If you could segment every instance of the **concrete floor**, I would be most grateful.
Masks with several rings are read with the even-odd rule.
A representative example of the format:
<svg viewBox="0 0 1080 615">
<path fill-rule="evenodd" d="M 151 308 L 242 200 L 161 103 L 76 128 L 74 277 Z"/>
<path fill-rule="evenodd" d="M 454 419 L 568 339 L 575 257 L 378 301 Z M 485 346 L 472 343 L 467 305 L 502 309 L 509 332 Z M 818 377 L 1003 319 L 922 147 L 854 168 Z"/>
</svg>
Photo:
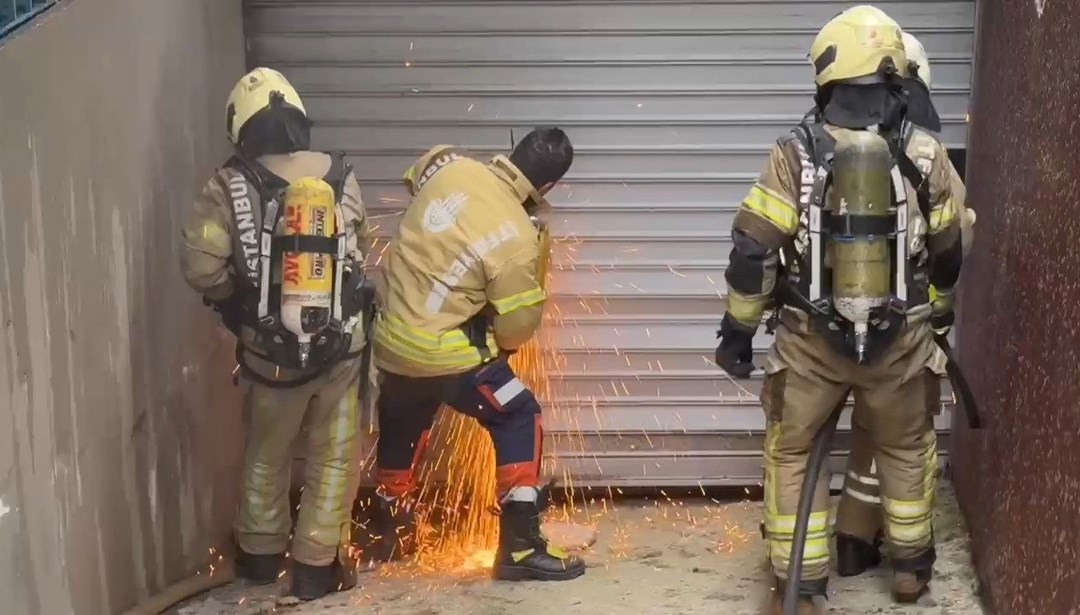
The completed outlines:
<svg viewBox="0 0 1080 615">
<path fill-rule="evenodd" d="M 593 613 L 608 615 L 677 614 L 748 615 L 759 613 L 769 577 L 764 567 L 764 548 L 757 529 L 762 513 L 760 502 L 716 503 L 702 497 L 681 502 L 626 500 L 607 513 L 596 515 L 600 534 L 596 544 L 582 552 L 591 567 L 583 578 L 563 583 L 510 583 L 490 581 L 483 572 L 458 570 L 423 575 L 403 564 L 360 575 L 362 587 L 300 606 L 278 598 L 283 588 L 248 588 L 237 583 L 196 599 L 178 609 L 179 615 L 258 615 L 280 613 L 303 615 L 341 615 L 354 613 L 510 615 Z M 853 579 L 834 578 L 830 585 L 829 613 L 859 615 L 870 613 L 937 615 L 979 615 L 966 533 L 947 485 L 942 490 L 935 523 L 939 557 L 931 592 L 914 607 L 900 607 L 891 602 L 885 568 Z"/>
</svg>

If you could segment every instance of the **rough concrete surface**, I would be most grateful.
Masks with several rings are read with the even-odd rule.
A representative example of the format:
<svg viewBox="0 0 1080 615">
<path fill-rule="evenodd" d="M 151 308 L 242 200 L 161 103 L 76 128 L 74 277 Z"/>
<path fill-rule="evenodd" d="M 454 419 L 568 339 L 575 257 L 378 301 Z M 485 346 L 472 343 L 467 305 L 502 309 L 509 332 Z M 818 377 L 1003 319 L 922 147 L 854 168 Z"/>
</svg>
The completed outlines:
<svg viewBox="0 0 1080 615">
<path fill-rule="evenodd" d="M 0 321 L 0 611 L 6 615 L 113 615 L 205 564 L 209 547 L 225 540 L 235 503 L 242 434 L 238 397 L 230 376 L 233 340 L 180 277 L 180 221 L 200 188 L 229 151 L 224 132 L 224 98 L 244 67 L 240 0 L 80 0 L 60 3 L 0 42 Z"/>
<path fill-rule="evenodd" d="M 362 588 L 303 605 L 290 605 L 288 599 L 275 598 L 285 589 L 285 580 L 276 588 L 249 588 L 236 583 L 174 610 L 174 615 L 262 615 L 273 613 L 304 615 L 338 615 L 361 613 L 444 615 L 467 613 L 479 615 L 569 613 L 640 614 L 702 614 L 749 615 L 759 613 L 768 587 L 768 573 L 764 567 L 764 548 L 757 528 L 762 515 L 760 502 L 718 504 L 702 497 L 673 503 L 663 500 L 623 500 L 609 513 L 591 511 L 599 523 L 600 536 L 596 544 L 582 552 L 591 567 L 583 578 L 563 583 L 495 583 L 480 572 L 449 572 L 438 575 L 416 575 L 404 565 L 361 575 Z M 899 607 L 890 601 L 885 568 L 854 579 L 833 578 L 827 612 L 839 614 L 981 615 L 974 593 L 974 574 L 970 567 L 968 539 L 949 489 L 943 489 L 936 522 L 939 557 L 931 593 L 913 607 Z"/>
</svg>

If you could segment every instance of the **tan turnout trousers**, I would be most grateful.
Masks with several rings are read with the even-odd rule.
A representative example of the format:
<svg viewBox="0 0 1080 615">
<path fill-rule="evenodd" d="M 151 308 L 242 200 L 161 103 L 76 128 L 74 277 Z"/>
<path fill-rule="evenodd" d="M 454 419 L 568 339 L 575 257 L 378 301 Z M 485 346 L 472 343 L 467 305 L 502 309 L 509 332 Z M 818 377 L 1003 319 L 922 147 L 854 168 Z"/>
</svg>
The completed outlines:
<svg viewBox="0 0 1080 615">
<path fill-rule="evenodd" d="M 837 509 L 834 532 L 858 539 L 872 545 L 884 528 L 884 512 L 881 506 L 880 484 L 875 457 L 873 441 L 865 425 L 865 412 L 856 405 L 852 417 L 852 442 L 845 475 L 843 488 Z M 931 420 L 927 436 L 936 443 L 937 435 Z M 935 405 L 934 414 L 938 412 L 940 405 L 940 400 Z"/>
<path fill-rule="evenodd" d="M 289 550 L 291 512 L 289 503 L 290 473 L 295 441 L 302 433 L 306 434 L 304 483 L 291 551 L 294 560 L 311 565 L 331 564 L 341 549 L 349 548 L 351 513 L 357 487 L 356 459 L 358 410 L 359 359 L 339 363 L 307 384 L 292 388 L 272 388 L 255 382 L 244 382 L 248 425 L 240 506 L 236 529 L 240 547 L 250 554 L 275 554 Z"/>
<path fill-rule="evenodd" d="M 864 430 L 872 459 L 876 450 L 881 499 L 886 515 L 885 529 L 887 545 L 893 558 L 908 559 L 920 556 L 932 547 L 931 519 L 938 464 L 932 418 L 940 397 L 940 378 L 944 373 L 945 356 L 933 342 L 931 329 L 925 321 L 910 325 L 876 362 L 862 366 L 835 352 L 827 340 L 809 330 L 801 313 L 786 309 L 774 345 L 764 361 L 766 376 L 761 398 L 767 420 L 765 452 L 765 505 L 769 555 L 775 574 L 786 580 L 798 500 L 813 437 L 833 411 L 850 394 L 854 394 L 860 430 Z M 829 568 L 829 521 L 828 472 L 822 472 L 816 489 L 804 553 L 803 580 L 827 579 Z"/>
</svg>

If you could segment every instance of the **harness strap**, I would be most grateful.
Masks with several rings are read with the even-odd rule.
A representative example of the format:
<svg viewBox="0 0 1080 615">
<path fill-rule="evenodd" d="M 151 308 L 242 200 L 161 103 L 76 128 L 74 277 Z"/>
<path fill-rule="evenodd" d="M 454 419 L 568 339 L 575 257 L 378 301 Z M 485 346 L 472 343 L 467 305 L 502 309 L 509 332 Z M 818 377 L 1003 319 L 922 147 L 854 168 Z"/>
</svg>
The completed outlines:
<svg viewBox="0 0 1080 615">
<path fill-rule="evenodd" d="M 925 220 L 929 221 L 931 208 L 929 189 L 929 182 L 906 152 L 906 146 L 913 134 L 913 127 L 908 123 L 901 139 L 889 139 L 888 144 L 902 176 L 915 187 L 918 207 Z"/>
<path fill-rule="evenodd" d="M 286 189 L 289 182 L 272 172 L 257 160 L 252 160 L 235 153 L 226 163 L 225 166 L 233 169 L 244 175 L 260 195 L 264 197 L 269 193 L 275 193 Z"/>
<path fill-rule="evenodd" d="M 269 313 L 270 294 L 272 283 L 271 277 L 273 249 L 274 232 L 280 213 L 279 202 L 275 199 L 270 199 L 265 204 L 263 226 L 260 234 L 259 295 L 257 313 L 257 318 L 261 320 L 267 317 Z"/>
<path fill-rule="evenodd" d="M 813 184 L 808 205 L 808 239 L 810 246 L 810 277 L 808 291 L 810 301 L 817 301 L 823 297 L 824 275 L 824 265 L 822 231 L 825 226 L 824 196 L 832 182 L 832 138 L 820 123 L 808 123 L 804 121 L 799 124 L 795 134 L 806 150 L 814 169 Z"/>
<path fill-rule="evenodd" d="M 344 197 L 345 181 L 349 174 L 352 170 L 352 166 L 345 162 L 345 154 L 342 152 L 333 152 L 329 154 L 331 157 L 331 166 L 323 178 L 333 189 L 335 194 L 335 202 L 340 205 Z"/>
<path fill-rule="evenodd" d="M 246 352 L 274 364 L 273 359 L 238 342 L 235 351 L 235 358 L 245 377 L 270 388 L 295 388 L 309 383 L 325 373 L 329 368 L 341 362 L 359 357 L 363 352 L 363 346 L 360 350 L 346 352 L 339 350 L 336 354 L 332 355 L 315 370 L 298 378 L 290 380 L 279 380 L 267 378 L 252 368 L 244 356 Z M 351 345 L 351 337 L 342 339 L 348 339 Z M 347 345 L 343 341 L 342 348 Z"/>
<path fill-rule="evenodd" d="M 823 210 L 823 227 L 828 229 L 829 233 L 835 236 L 844 237 L 872 235 L 891 236 L 896 232 L 896 222 L 893 216 L 881 216 L 846 214 L 838 214 Z"/>
<path fill-rule="evenodd" d="M 331 255 L 337 257 L 341 243 L 338 238 L 313 235 L 290 235 L 286 236 L 274 236 L 271 241 L 273 252 L 299 252 Z"/>
</svg>

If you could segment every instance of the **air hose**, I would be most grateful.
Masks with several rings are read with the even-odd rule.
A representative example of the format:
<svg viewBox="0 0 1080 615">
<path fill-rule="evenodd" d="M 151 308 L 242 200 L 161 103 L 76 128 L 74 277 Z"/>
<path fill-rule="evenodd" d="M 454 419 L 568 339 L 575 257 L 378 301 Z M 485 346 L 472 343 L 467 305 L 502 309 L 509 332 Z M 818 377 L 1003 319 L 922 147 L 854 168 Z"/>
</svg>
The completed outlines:
<svg viewBox="0 0 1080 615">
<path fill-rule="evenodd" d="M 797 615 L 799 594 L 802 577 L 802 565 L 808 528 L 817 482 L 823 466 L 829 455 L 832 441 L 844 404 L 840 403 L 825 421 L 813 438 L 798 502 L 791 553 L 787 573 L 787 579 L 783 604 L 784 608 L 784 615 Z"/>
</svg>

